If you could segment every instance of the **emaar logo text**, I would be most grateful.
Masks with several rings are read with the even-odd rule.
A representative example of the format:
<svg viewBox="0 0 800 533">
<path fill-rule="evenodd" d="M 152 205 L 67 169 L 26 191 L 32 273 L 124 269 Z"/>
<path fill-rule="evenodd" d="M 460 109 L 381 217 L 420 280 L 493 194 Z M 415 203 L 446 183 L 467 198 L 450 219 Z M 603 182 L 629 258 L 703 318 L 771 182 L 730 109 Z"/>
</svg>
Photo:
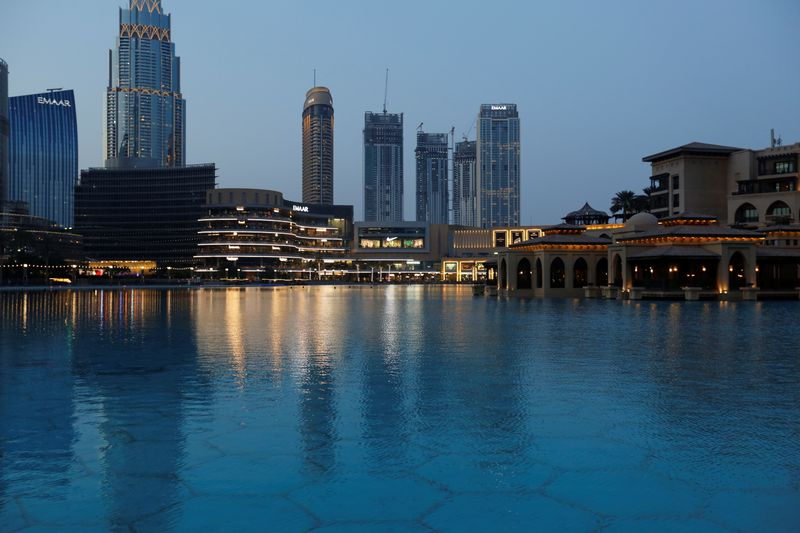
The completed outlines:
<svg viewBox="0 0 800 533">
<path fill-rule="evenodd" d="M 41 105 L 51 105 L 67 107 L 71 107 L 71 102 L 68 100 L 57 100 L 44 97 L 38 97 L 37 102 Z"/>
</svg>

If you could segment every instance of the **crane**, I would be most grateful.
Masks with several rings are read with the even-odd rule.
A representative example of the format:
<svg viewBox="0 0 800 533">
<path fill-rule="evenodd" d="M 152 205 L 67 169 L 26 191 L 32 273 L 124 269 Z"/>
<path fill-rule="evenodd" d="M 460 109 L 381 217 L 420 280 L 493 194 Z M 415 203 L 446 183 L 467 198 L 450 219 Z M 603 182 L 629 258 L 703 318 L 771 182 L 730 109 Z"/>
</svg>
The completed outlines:
<svg viewBox="0 0 800 533">
<path fill-rule="evenodd" d="M 386 68 L 385 79 L 385 91 L 384 96 L 383 113 L 386 114 L 387 112 L 388 90 L 388 84 L 389 70 L 390 69 Z"/>
<path fill-rule="evenodd" d="M 420 122 L 416 129 L 417 129 L 418 132 L 422 131 L 422 127 L 424 123 L 425 122 Z"/>
</svg>

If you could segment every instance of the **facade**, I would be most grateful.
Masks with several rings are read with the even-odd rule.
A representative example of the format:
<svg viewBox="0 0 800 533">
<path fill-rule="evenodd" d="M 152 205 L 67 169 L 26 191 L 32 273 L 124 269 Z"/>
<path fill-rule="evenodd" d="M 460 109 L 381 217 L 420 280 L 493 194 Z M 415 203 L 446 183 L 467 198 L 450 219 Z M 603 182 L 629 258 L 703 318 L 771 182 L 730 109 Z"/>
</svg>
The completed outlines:
<svg viewBox="0 0 800 533">
<path fill-rule="evenodd" d="M 739 148 L 703 143 L 694 142 L 679 147 L 645 157 L 643 161 L 651 164 L 652 171 L 650 181 L 650 212 L 659 219 L 687 213 L 702 213 L 727 221 L 727 178 L 730 155 L 740 150 Z"/>
<path fill-rule="evenodd" d="M 476 148 L 476 141 L 465 141 L 456 143 L 453 160 L 453 224 L 461 226 L 479 226 L 478 207 L 477 175 L 476 164 L 477 159 Z"/>
<path fill-rule="evenodd" d="M 386 280 L 440 280 L 441 259 L 447 255 L 452 243 L 452 234 L 448 225 L 423 222 L 409 222 L 381 223 L 357 222 L 355 226 L 352 251 L 350 255 L 361 272 L 370 275 L 371 279 Z"/>
<path fill-rule="evenodd" d="M 334 196 L 334 113 L 332 96 L 328 88 L 322 87 L 314 87 L 307 92 L 302 115 L 302 188 L 303 202 L 313 204 L 332 205 Z"/>
<path fill-rule="evenodd" d="M 447 224 L 449 220 L 448 154 L 448 141 L 449 135 L 445 133 L 428 133 L 417 131 L 417 144 L 415 152 L 416 166 L 416 220 L 429 222 L 433 224 Z"/>
<path fill-rule="evenodd" d="M 162 166 L 181 166 L 185 164 L 185 137 L 186 103 L 181 93 L 180 80 L 180 60 L 175 53 L 175 46 L 171 39 L 171 16 L 163 11 L 161 0 L 130 0 L 129 8 L 119 8 L 119 33 L 115 49 L 109 52 L 109 75 L 105 106 L 104 127 L 104 157 L 107 166 L 116 166 L 118 159 L 133 158 L 137 166 L 147 167 Z"/>
<path fill-rule="evenodd" d="M 8 76 L 9 72 L 7 63 L 0 58 L 0 211 L 7 199 L 7 191 L 9 175 L 9 136 L 10 132 L 9 115 L 8 82 Z"/>
<path fill-rule="evenodd" d="M 363 132 L 364 152 L 364 219 L 369 222 L 403 222 L 403 114 L 381 113 L 366 112 L 365 117 L 365 124 Z"/>
<path fill-rule="evenodd" d="M 139 168 L 135 165 L 129 168 L 95 168 L 82 171 L 80 184 L 76 191 L 76 232 L 84 237 L 85 254 L 90 260 L 107 261 L 155 261 L 160 265 L 193 265 L 198 243 L 199 219 L 205 214 L 206 192 L 215 188 L 216 168 L 213 164 L 178 167 Z"/>
<path fill-rule="evenodd" d="M 200 272 L 212 278 L 286 279 L 311 277 L 320 270 L 321 266 L 342 258 L 347 253 L 352 230 L 353 206 L 310 204 L 287 201 L 279 191 L 252 189 L 216 189 L 207 192 L 204 213 L 200 219 L 199 242 L 194 258 L 203 265 Z"/>
<path fill-rule="evenodd" d="M 516 104 L 485 104 L 480 107 L 477 129 L 476 154 L 478 205 L 478 226 L 485 228 L 500 226 L 518 226 L 520 222 L 520 123 Z"/>
<path fill-rule="evenodd" d="M 48 219 L 63 227 L 72 227 L 74 222 L 74 194 L 79 172 L 77 123 L 74 91 L 68 90 L 13 97 L 9 99 L 10 123 L 10 178 L 8 184 L 7 198 L 11 201 L 27 203 L 31 215 Z"/>
</svg>

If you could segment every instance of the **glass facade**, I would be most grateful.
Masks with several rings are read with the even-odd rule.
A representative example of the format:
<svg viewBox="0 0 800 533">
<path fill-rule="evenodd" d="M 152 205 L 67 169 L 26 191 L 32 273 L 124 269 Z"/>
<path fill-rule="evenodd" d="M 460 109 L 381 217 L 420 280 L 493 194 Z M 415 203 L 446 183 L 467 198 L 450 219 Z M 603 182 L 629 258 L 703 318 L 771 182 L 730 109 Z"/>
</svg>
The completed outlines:
<svg viewBox="0 0 800 533">
<path fill-rule="evenodd" d="M 193 263 L 199 240 L 198 232 L 202 229 L 198 221 L 205 213 L 207 191 L 215 189 L 216 169 L 214 164 L 184 166 L 179 168 L 97 168 L 81 171 L 81 182 L 76 191 L 76 231 L 84 237 L 84 249 L 86 256 L 92 260 L 144 260 L 166 265 L 184 265 Z"/>
<path fill-rule="evenodd" d="M 448 133 L 426 133 L 417 131 L 417 146 L 415 151 L 416 163 L 416 221 L 425 221 L 436 224 L 447 224 L 449 220 L 448 154 Z"/>
<path fill-rule="evenodd" d="M 141 166 L 181 166 L 185 164 L 185 102 L 180 91 L 180 60 L 175 54 L 175 45 L 171 41 L 171 17 L 163 12 L 160 0 L 130 0 L 129 9 L 119 9 L 119 32 L 116 49 L 109 52 L 109 76 L 106 100 L 104 128 L 105 132 L 104 156 L 107 166 L 114 166 L 114 160 L 124 158 L 142 159 Z"/>
<path fill-rule="evenodd" d="M 478 205 L 479 225 L 484 228 L 520 225 L 520 124 L 516 104 L 486 104 L 481 106 L 478 121 L 477 145 Z"/>
<path fill-rule="evenodd" d="M 8 85 L 8 65 L 4 60 L 0 59 L 0 212 L 6 199 L 9 171 L 9 118 Z"/>
<path fill-rule="evenodd" d="M 453 212 L 454 224 L 465 226 L 479 226 L 477 209 L 478 201 L 476 183 L 476 141 L 464 141 L 456 144 L 453 165 Z"/>
<path fill-rule="evenodd" d="M 403 220 L 403 114 L 381 113 L 366 112 L 365 116 L 364 139 L 364 220 L 370 222 L 399 222 Z"/>
<path fill-rule="evenodd" d="M 77 126 L 74 91 L 68 90 L 13 97 L 9 99 L 10 137 L 10 170 L 7 197 L 9 201 L 27 203 L 30 214 L 50 220 L 63 227 L 72 227 L 74 222 L 74 193 L 79 171 Z"/>
<path fill-rule="evenodd" d="M 302 182 L 303 202 L 307 203 L 329 205 L 333 204 L 334 160 L 333 134 L 334 130 L 334 112 L 331 92 L 326 87 L 315 87 L 307 92 L 302 118 L 303 123 L 302 128 Z"/>
</svg>

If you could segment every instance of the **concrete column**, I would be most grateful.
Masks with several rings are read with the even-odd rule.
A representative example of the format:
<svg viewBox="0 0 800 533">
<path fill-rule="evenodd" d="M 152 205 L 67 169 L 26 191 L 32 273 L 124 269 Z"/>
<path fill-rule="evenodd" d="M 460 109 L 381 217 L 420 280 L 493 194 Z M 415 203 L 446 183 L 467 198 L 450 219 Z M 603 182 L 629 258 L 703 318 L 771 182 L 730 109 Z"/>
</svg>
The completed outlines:
<svg viewBox="0 0 800 533">
<path fill-rule="evenodd" d="M 517 286 L 518 266 L 520 258 L 509 255 L 508 260 L 508 287 L 509 291 L 513 291 L 517 290 Z"/>
<path fill-rule="evenodd" d="M 571 256 L 561 258 L 564 260 L 565 268 L 565 289 L 573 289 L 574 279 L 574 260 L 575 258 Z"/>
<path fill-rule="evenodd" d="M 547 292 L 550 288 L 551 279 L 551 274 L 550 269 L 552 258 L 547 254 L 543 254 L 542 259 L 542 288 Z"/>
<path fill-rule="evenodd" d="M 597 264 L 600 258 L 595 258 L 594 261 L 587 261 L 588 268 L 587 277 L 587 282 L 588 286 L 597 286 Z"/>
</svg>

